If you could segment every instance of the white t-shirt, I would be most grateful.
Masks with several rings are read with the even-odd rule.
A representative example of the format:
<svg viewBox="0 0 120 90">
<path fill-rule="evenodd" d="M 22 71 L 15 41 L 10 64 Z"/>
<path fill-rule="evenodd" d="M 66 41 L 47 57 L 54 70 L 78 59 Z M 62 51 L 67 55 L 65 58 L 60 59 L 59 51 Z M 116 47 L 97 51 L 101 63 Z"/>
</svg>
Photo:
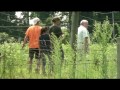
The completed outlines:
<svg viewBox="0 0 120 90">
<path fill-rule="evenodd" d="M 88 37 L 88 44 L 90 44 L 90 39 L 88 30 L 82 25 L 81 24 L 79 28 L 78 26 L 77 40 L 77 43 L 78 49 L 82 48 L 82 44 L 83 46 L 85 39 L 84 41 L 85 37 Z"/>
</svg>

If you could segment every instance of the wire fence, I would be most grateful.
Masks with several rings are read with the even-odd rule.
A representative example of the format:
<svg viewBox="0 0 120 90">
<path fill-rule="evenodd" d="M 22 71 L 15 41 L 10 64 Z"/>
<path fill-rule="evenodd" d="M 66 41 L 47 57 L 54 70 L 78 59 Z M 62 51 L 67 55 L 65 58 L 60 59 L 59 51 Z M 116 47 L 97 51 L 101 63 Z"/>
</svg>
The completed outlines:
<svg viewBox="0 0 120 90">
<path fill-rule="evenodd" d="M 102 63 L 102 58 L 98 57 L 96 57 L 98 56 L 102 56 L 102 51 L 100 50 L 92 50 L 87 56 L 83 57 L 82 57 L 79 55 L 81 54 L 76 52 L 76 61 L 75 66 L 76 66 L 75 70 L 76 74 L 75 73 L 75 78 L 105 78 L 102 75 L 102 67 L 103 61 Z M 2 44 L 0 47 L 1 49 L 0 52 L 0 59 L 1 63 L 0 61 L 1 67 L 2 65 L 1 61 L 2 62 L 5 62 L 3 61 L 10 62 L 8 61 L 14 62 L 14 64 L 10 64 L 9 67 L 11 66 L 15 66 L 13 67 L 20 69 L 22 67 L 23 72 L 26 67 L 27 69 L 28 64 L 26 62 L 29 56 L 29 47 L 28 49 L 27 45 L 25 49 L 21 49 L 21 45 L 22 46 L 19 42 L 18 45 L 18 46 L 16 45 L 18 44 L 13 44 L 13 46 L 10 42 L 10 44 L 4 45 L 6 44 Z M 68 48 L 66 51 L 66 47 L 63 47 L 65 57 L 64 59 L 63 66 L 61 68 L 62 72 L 61 74 L 63 78 L 71 78 L 71 73 L 73 72 L 72 68 L 73 70 L 73 65 L 74 65 L 73 61 L 74 61 L 73 57 L 71 55 L 73 54 L 67 52 L 67 50 L 69 51 L 69 49 Z M 106 62 L 108 63 L 108 68 L 109 68 L 107 72 L 109 74 L 109 78 L 116 78 L 116 67 L 117 61 L 115 56 L 116 54 L 116 48 L 112 48 L 112 53 L 108 53 L 111 55 L 106 54 L 108 55 L 108 58 Z M 50 66 L 49 59 L 47 59 L 46 66 L 47 69 L 49 69 L 49 64 Z M 58 63 L 55 63 L 55 64 L 56 70 L 60 64 L 60 63 L 56 62 Z M 8 46 L 7 45 L 11 45 L 9 46 L 11 47 L 7 48 Z M 54 56 L 53 60 L 56 57 L 58 56 Z M 17 47 L 20 46 L 18 47 L 20 48 L 15 48 L 15 46 Z M 95 52 L 97 55 L 97 56 L 96 55 L 95 57 Z M 60 60 L 59 56 L 58 59 L 59 60 Z M 4 47 L 1 48 L 1 46 L 2 46 Z M 34 50 L 36 50 L 35 48 Z M 7 63 L 6 65 L 8 65 Z M 98 59 L 100 60 L 97 60 Z M 17 61 L 19 62 L 16 62 Z"/>
<path fill-rule="evenodd" d="M 65 57 L 64 60 L 62 68 L 61 66 L 62 73 L 61 73 L 63 78 L 70 78 L 72 77 L 71 73 L 73 73 L 75 69 L 75 71 L 76 73 L 75 78 L 105 78 L 102 75 L 102 67 L 103 61 L 102 50 L 92 50 L 92 47 L 91 49 L 91 53 L 84 57 L 87 57 L 85 58 L 81 57 L 80 54 L 81 53 L 75 52 L 76 56 L 76 57 L 71 56 L 75 53 L 71 51 L 70 51 L 68 47 L 64 45 L 63 44 L 63 49 Z M 20 69 L 22 69 L 24 73 L 27 71 L 23 70 L 29 65 L 26 62 L 28 58 L 29 60 L 29 50 L 26 44 L 25 49 L 21 49 L 22 46 L 23 36 L 20 41 L 18 40 L 15 41 L 11 43 L 5 44 L 7 43 L 0 44 L 0 63 L 1 67 L 0 71 L 2 74 L 4 64 L 6 68 L 8 65 L 9 67 L 13 66 L 19 70 Z M 108 65 L 108 69 L 107 73 L 109 74 L 109 78 L 116 78 L 117 68 L 116 64 L 117 64 L 116 52 L 117 50 L 116 48 L 112 48 L 108 54 L 106 54 L 108 59 L 106 61 Z M 9 31 L 15 31 L 19 33 L 25 33 L 26 30 L 25 30 L 21 28 L 26 28 L 29 26 L 0 26 L 0 30 L 4 28 L 8 30 Z M 61 70 L 57 68 L 59 68 L 60 63 L 58 62 L 57 63 L 54 59 L 57 59 L 59 61 L 60 59 L 59 55 L 55 54 L 56 56 L 53 55 L 53 58 L 54 62 L 56 62 L 55 67 L 55 69 L 58 69 L 58 70 L 57 71 Z M 46 65 L 47 71 L 49 68 L 49 64 L 50 66 L 49 59 L 47 59 Z M 74 64 L 76 67 L 77 68 L 73 69 Z M 19 38 L 21 36 L 16 36 L 16 38 Z M 8 62 L 10 63 L 5 63 L 4 61 Z M 15 64 L 11 64 L 12 61 Z M 75 64 L 74 61 L 73 63 L 75 57 Z M 52 51 L 54 51 L 53 48 Z M 36 50 L 35 48 L 34 50 Z M 21 29 L 23 30 L 20 30 Z"/>
</svg>

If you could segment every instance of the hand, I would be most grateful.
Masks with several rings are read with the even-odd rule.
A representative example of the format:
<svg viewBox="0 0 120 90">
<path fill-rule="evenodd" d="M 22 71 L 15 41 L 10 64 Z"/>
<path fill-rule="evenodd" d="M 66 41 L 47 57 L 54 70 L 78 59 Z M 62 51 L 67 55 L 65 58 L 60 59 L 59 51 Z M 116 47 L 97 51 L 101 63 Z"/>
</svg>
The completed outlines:
<svg viewBox="0 0 120 90">
<path fill-rule="evenodd" d="M 22 50 L 24 48 L 25 44 L 23 42 L 22 46 Z"/>
<path fill-rule="evenodd" d="M 86 53 L 88 49 L 88 45 L 84 45 L 84 52 Z"/>
</svg>

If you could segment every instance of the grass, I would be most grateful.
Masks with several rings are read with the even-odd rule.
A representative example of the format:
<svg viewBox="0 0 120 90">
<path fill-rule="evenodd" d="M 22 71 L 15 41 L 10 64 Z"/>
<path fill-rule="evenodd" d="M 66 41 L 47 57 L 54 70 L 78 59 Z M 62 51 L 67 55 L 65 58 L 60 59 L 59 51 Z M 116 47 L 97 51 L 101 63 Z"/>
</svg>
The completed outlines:
<svg viewBox="0 0 120 90">
<path fill-rule="evenodd" d="M 6 56 L 2 57 L 0 64 L 0 78 L 14 78 L 31 79 L 37 78 L 41 79 L 45 78 L 46 79 L 53 78 L 57 79 L 56 78 L 68 79 L 72 78 L 73 62 L 72 57 L 73 59 L 73 54 L 71 48 L 69 44 L 63 45 L 63 47 L 65 55 L 65 60 L 62 67 L 60 68 L 58 62 L 55 66 L 56 70 L 55 74 L 52 75 L 54 76 L 45 76 L 41 74 L 36 74 L 34 68 L 35 70 L 36 64 L 36 60 L 34 60 L 33 66 L 33 70 L 31 74 L 28 73 L 28 65 L 27 61 L 28 57 L 28 49 L 26 45 L 25 49 L 21 50 L 21 44 L 17 43 L 5 43 L 4 45 L 0 45 L 0 52 Z M 101 70 L 102 72 L 102 51 L 100 51 L 100 48 L 98 44 L 94 44 L 90 46 L 90 52 L 87 56 L 85 60 L 80 60 L 79 54 L 78 54 L 76 62 L 75 78 L 90 78 L 95 79 L 100 78 L 104 78 L 102 75 Z M 116 44 L 109 44 L 107 48 L 107 54 L 106 52 L 108 63 L 108 69 L 107 74 L 108 72 L 108 78 L 116 78 L 116 58 Z M 47 72 L 48 74 L 49 68 L 49 63 L 47 59 L 46 73 Z M 59 69 L 60 70 L 62 71 L 60 73 Z M 57 60 L 57 55 L 56 58 Z"/>
</svg>

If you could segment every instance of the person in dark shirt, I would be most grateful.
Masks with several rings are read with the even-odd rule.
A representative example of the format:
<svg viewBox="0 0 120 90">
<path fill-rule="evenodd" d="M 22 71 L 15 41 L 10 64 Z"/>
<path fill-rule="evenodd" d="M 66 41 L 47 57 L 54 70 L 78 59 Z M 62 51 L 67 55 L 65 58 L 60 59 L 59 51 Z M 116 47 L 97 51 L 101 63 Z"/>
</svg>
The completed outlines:
<svg viewBox="0 0 120 90">
<path fill-rule="evenodd" d="M 47 55 L 50 60 L 51 47 L 50 38 L 48 32 L 47 34 L 48 28 L 49 27 L 43 27 L 41 30 L 41 35 L 39 39 L 40 41 L 39 40 L 40 48 L 40 56 L 42 60 L 42 73 L 45 74 L 46 74 L 45 70 L 46 62 L 45 55 Z"/>
<path fill-rule="evenodd" d="M 52 21 L 53 23 L 53 24 L 50 28 L 49 32 L 50 34 L 54 33 L 58 39 L 62 34 L 62 31 L 60 25 L 60 21 L 61 23 L 60 18 L 56 17 L 55 18 L 54 17 Z"/>
<path fill-rule="evenodd" d="M 56 17 L 54 17 L 52 21 L 53 23 L 54 24 L 50 27 L 49 32 L 49 34 L 52 35 L 52 33 L 59 39 L 62 35 L 63 34 L 60 26 L 61 21 L 60 18 Z M 61 41 L 61 46 L 60 46 L 62 61 L 64 58 L 64 52 L 62 48 L 62 43 Z"/>
<path fill-rule="evenodd" d="M 40 48 L 42 51 L 47 53 L 50 52 L 50 44 L 51 46 L 50 42 L 50 38 L 48 32 L 47 34 L 48 27 L 43 27 L 41 31 L 41 35 L 39 41 L 40 39 Z"/>
</svg>

